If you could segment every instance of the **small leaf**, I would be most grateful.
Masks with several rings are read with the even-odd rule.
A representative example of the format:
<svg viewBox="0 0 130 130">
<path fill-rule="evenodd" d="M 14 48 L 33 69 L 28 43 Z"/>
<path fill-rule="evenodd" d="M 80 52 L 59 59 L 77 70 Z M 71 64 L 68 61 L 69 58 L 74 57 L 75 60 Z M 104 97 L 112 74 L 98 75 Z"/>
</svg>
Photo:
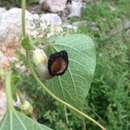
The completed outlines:
<svg viewBox="0 0 130 130">
<path fill-rule="evenodd" d="M 21 44 L 24 49 L 28 50 L 32 50 L 32 45 L 31 44 L 28 36 L 24 36 L 23 38 L 22 36 Z"/>
<path fill-rule="evenodd" d="M 95 46 L 93 40 L 89 37 L 85 35 L 79 34 L 74 34 L 72 35 L 66 36 L 62 37 L 62 36 L 55 39 L 55 43 L 54 41 L 51 46 L 52 48 L 52 50 L 57 51 L 66 50 L 68 54 L 69 58 L 69 64 L 67 72 L 65 72 L 65 74 L 61 76 L 55 77 L 48 81 L 48 86 L 51 91 L 60 98 L 64 100 L 74 106 L 80 109 L 81 110 L 84 108 L 85 100 L 86 97 L 90 88 L 91 82 L 93 78 L 96 64 L 96 57 Z"/>
<path fill-rule="evenodd" d="M 34 121 L 21 113 L 18 112 L 14 110 L 13 111 L 9 113 L 10 112 L 7 112 L 4 118 L 0 124 L 0 130 L 53 130 L 49 128 Z"/>
</svg>

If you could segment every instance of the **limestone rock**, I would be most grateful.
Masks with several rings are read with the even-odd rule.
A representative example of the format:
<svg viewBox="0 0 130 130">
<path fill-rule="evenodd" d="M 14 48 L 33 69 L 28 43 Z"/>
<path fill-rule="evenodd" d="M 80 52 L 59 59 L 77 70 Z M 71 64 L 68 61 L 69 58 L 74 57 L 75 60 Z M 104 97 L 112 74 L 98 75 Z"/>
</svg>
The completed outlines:
<svg viewBox="0 0 130 130">
<path fill-rule="evenodd" d="M 23 11 L 19 8 L 13 8 L 7 11 L 2 12 L 4 13 L 0 13 L 0 19 L 1 17 L 0 26 L 0 44 L 2 47 L 3 43 L 5 46 L 5 44 L 9 45 L 13 44 L 18 43 L 19 37 L 20 39 L 21 29 L 21 11 Z M 35 25 L 34 20 L 35 20 L 32 14 L 27 11 L 26 12 L 26 29 L 28 34 L 30 34 L 34 29 L 35 31 Z"/>
<path fill-rule="evenodd" d="M 61 25 L 62 23 L 62 21 L 60 17 L 56 14 L 50 13 L 45 14 L 41 15 L 40 20 L 41 23 L 46 23 L 48 27 L 49 24 L 50 25 Z"/>
<path fill-rule="evenodd" d="M 82 0 L 72 0 L 70 7 L 70 13 L 68 17 L 75 17 L 73 16 L 77 17 L 80 17 L 81 15 L 81 10 L 83 5 L 82 4 Z"/>
<path fill-rule="evenodd" d="M 0 51 L 2 47 L 3 46 L 12 46 L 13 43 L 13 46 L 19 44 L 19 40 L 21 35 L 22 29 L 21 31 L 22 26 L 21 19 L 21 13 L 22 9 L 20 8 L 13 8 L 9 10 L 5 10 L 0 8 L 0 42 Z M 31 37 L 37 38 L 40 34 L 41 36 L 45 33 L 44 30 L 50 25 L 55 25 L 53 26 L 61 25 L 62 22 L 60 17 L 56 14 L 50 13 L 46 14 L 42 14 L 41 16 L 37 14 L 31 14 L 30 12 L 26 11 L 26 30 L 27 34 Z"/>
<path fill-rule="evenodd" d="M 40 0 L 39 2 L 41 5 L 43 10 L 46 11 L 55 12 L 53 13 L 58 12 L 59 12 L 64 10 L 66 6 L 67 0 Z"/>
<path fill-rule="evenodd" d="M 6 9 L 4 8 L 0 8 L 0 23 L 3 15 L 6 11 Z"/>
</svg>

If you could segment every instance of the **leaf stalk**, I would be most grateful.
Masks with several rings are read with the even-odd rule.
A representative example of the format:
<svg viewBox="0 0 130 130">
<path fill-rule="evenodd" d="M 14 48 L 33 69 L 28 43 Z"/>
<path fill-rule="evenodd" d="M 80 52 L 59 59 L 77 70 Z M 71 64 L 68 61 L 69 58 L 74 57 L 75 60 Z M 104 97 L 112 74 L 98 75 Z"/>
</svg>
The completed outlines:
<svg viewBox="0 0 130 130">
<path fill-rule="evenodd" d="M 22 0 L 22 4 L 21 2 L 22 6 L 22 34 L 24 38 L 26 35 L 26 27 L 25 18 L 26 4 L 26 0 Z"/>
<path fill-rule="evenodd" d="M 6 74 L 5 87 L 7 88 L 5 88 L 7 100 L 7 110 L 10 112 L 14 111 L 13 110 L 13 100 L 12 96 L 11 83 L 11 71 Z"/>
</svg>

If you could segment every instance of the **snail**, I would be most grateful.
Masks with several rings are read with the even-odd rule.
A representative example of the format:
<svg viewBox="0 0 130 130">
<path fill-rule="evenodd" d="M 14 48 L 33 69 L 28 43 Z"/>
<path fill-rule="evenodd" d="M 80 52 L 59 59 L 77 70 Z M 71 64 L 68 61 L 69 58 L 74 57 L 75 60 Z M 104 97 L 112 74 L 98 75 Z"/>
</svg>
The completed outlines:
<svg viewBox="0 0 130 130">
<path fill-rule="evenodd" d="M 47 80 L 55 76 L 63 75 L 66 71 L 67 70 L 69 61 L 68 60 L 68 55 L 67 51 L 63 50 L 61 50 L 61 51 L 50 54 L 47 58 L 47 56 L 43 50 L 41 49 L 36 49 L 33 54 L 33 59 L 35 60 L 33 60 L 37 68 L 37 70 L 39 74 L 42 79 Z"/>
</svg>

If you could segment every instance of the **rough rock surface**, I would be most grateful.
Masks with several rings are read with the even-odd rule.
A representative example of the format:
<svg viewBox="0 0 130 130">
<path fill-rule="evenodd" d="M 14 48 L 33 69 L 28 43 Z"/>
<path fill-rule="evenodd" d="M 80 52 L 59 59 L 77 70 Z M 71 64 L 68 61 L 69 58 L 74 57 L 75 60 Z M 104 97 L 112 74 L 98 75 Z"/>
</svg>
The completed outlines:
<svg viewBox="0 0 130 130">
<path fill-rule="evenodd" d="M 71 4 L 69 8 L 70 8 L 70 13 L 68 17 L 80 17 L 81 15 L 81 10 L 83 6 L 82 1 L 83 0 L 72 0 Z"/>
<path fill-rule="evenodd" d="M 13 8 L 7 11 L 3 12 L 0 13 L 1 22 L 0 20 L 0 43 L 2 47 L 3 43 L 11 46 L 11 44 L 17 43 L 19 39 L 21 32 L 21 9 L 17 8 Z M 35 30 L 34 18 L 32 14 L 30 14 L 27 10 L 26 13 L 26 29 L 29 34 L 34 30 Z"/>
<path fill-rule="evenodd" d="M 13 43 L 13 45 L 18 43 L 21 33 L 21 11 L 23 11 L 19 8 L 13 8 L 9 10 L 8 11 L 2 8 L 0 8 L 0 41 L 0 50 L 2 47 L 2 45 L 7 45 L 11 46 Z M 54 25 L 58 24 L 58 25 L 62 23 L 61 19 L 60 18 L 57 14 L 42 14 L 41 17 L 37 14 L 32 14 L 27 11 L 26 12 L 26 32 L 27 32 L 29 36 L 36 37 L 40 34 L 42 35 L 43 32 L 41 32 L 39 32 L 40 28 L 39 30 L 40 27 L 42 31 L 45 29 L 43 27 L 47 28 L 47 25 Z M 42 26 L 43 25 L 45 26 Z"/>
<path fill-rule="evenodd" d="M 57 12 L 62 11 L 64 10 L 66 6 L 67 0 L 41 0 L 39 1 L 43 9 L 43 10 L 48 11 L 55 12 L 53 13 Z"/>
<path fill-rule="evenodd" d="M 81 15 L 81 10 L 83 6 L 83 0 L 40 0 L 39 2 L 41 5 L 42 10 L 47 11 L 53 12 L 54 13 L 59 12 L 63 12 L 63 15 L 66 10 L 70 11 L 68 12 L 70 13 L 68 17 L 80 17 Z"/>
<path fill-rule="evenodd" d="M 61 25 L 62 23 L 62 22 L 61 18 L 56 14 L 51 13 L 53 14 L 49 13 L 46 13 L 48 14 L 42 14 L 40 18 L 41 23 L 46 23 L 48 25 Z"/>
</svg>

